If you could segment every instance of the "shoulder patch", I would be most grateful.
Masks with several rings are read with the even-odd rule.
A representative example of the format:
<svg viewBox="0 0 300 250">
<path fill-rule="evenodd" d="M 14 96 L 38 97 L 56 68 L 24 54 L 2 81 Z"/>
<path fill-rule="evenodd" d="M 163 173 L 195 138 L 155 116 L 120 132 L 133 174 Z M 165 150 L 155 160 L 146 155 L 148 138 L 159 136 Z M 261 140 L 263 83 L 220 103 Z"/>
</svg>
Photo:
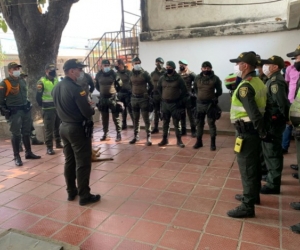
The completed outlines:
<svg viewBox="0 0 300 250">
<path fill-rule="evenodd" d="M 86 95 L 86 91 L 84 91 L 80 92 L 80 94 L 81 96 L 85 96 Z"/>
<path fill-rule="evenodd" d="M 275 84 L 271 86 L 271 91 L 274 95 L 275 94 L 278 92 L 278 84 Z"/>
<path fill-rule="evenodd" d="M 239 95 L 243 98 L 247 96 L 248 91 L 248 87 L 240 87 L 239 90 Z"/>
<path fill-rule="evenodd" d="M 271 81 L 275 81 L 276 80 L 276 76 L 273 76 L 271 79 Z"/>
</svg>

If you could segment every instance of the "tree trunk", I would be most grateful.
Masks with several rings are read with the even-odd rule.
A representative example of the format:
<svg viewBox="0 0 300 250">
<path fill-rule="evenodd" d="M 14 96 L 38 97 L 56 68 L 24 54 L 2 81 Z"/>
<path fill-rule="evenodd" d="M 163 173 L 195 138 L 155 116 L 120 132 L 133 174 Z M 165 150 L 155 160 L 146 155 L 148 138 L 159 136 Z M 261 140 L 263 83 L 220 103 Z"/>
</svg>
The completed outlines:
<svg viewBox="0 0 300 250">
<path fill-rule="evenodd" d="M 45 73 L 45 65 L 48 63 L 56 63 L 62 33 L 68 21 L 70 11 L 72 4 L 80 0 L 49 0 L 49 4 L 48 11 L 44 14 L 40 13 L 37 7 L 37 0 L 0 0 L 1 11 L 8 25 L 13 32 L 17 45 L 20 61 L 22 68 L 28 75 L 27 84 L 28 82 L 28 97 L 33 105 L 32 116 L 34 120 L 41 118 L 40 109 L 37 105 L 35 98 L 36 92 L 36 83 Z"/>
</svg>

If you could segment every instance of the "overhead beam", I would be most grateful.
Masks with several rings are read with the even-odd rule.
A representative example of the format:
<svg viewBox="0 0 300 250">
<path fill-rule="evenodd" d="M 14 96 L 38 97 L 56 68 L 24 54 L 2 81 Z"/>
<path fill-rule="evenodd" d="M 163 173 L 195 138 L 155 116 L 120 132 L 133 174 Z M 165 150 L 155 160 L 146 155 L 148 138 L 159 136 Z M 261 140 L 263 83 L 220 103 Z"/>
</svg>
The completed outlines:
<svg viewBox="0 0 300 250">
<path fill-rule="evenodd" d="M 300 21 L 300 0 L 291 0 L 288 2 L 287 13 L 287 24 L 286 24 L 288 29 L 291 29 L 298 28 Z"/>
</svg>

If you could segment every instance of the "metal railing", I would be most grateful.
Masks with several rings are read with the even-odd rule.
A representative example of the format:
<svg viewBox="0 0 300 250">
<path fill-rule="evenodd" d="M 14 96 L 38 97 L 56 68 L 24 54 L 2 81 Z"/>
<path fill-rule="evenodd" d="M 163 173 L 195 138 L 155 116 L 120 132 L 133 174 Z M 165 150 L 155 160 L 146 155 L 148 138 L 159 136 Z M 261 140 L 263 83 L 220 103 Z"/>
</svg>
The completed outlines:
<svg viewBox="0 0 300 250">
<path fill-rule="evenodd" d="M 101 38 L 97 41 L 85 59 L 83 63 L 87 65 L 85 69 L 87 73 L 97 73 L 103 59 L 107 59 L 111 61 L 111 63 L 118 59 L 122 59 L 125 63 L 130 62 L 134 57 L 139 55 L 139 51 L 138 36 L 140 32 L 140 18 L 133 26 L 131 29 L 123 31 L 105 32 Z"/>
</svg>

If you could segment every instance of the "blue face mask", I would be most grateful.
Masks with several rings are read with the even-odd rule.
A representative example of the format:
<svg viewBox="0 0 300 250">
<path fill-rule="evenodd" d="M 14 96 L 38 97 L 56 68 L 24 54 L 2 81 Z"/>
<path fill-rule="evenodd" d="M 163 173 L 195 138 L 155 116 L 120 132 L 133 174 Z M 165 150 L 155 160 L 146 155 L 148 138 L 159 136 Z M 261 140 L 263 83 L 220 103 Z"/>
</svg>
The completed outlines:
<svg viewBox="0 0 300 250">
<path fill-rule="evenodd" d="M 111 70 L 110 67 L 104 67 L 103 70 L 105 73 L 109 72 Z"/>
</svg>

